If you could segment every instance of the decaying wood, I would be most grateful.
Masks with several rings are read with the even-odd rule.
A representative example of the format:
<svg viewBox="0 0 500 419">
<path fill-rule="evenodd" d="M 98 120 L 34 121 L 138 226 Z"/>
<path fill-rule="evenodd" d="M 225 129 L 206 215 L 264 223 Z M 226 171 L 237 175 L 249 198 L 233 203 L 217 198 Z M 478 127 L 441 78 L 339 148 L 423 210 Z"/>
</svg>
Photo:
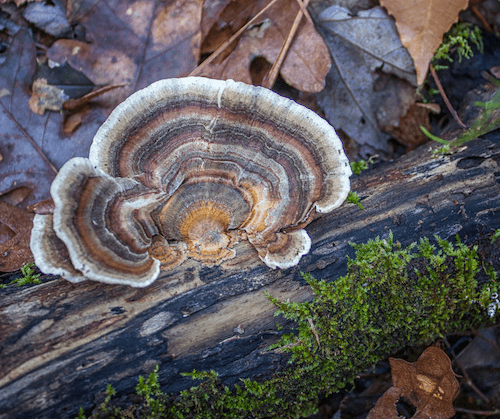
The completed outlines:
<svg viewBox="0 0 500 419">
<path fill-rule="evenodd" d="M 180 376 L 180 372 L 215 369 L 227 385 L 246 377 L 267 377 L 287 363 L 284 355 L 265 350 L 279 335 L 273 314 L 275 310 L 265 297 L 263 291 L 281 299 L 301 301 L 312 297 L 310 291 L 301 279 L 299 271 L 307 271 L 317 278 L 332 280 L 345 273 L 347 256 L 353 257 L 354 252 L 349 242 L 362 243 L 377 236 L 386 236 L 390 230 L 404 246 L 423 237 L 453 238 L 457 232 L 466 243 L 488 242 L 492 232 L 500 226 L 500 144 L 500 132 L 464 145 L 454 155 L 432 158 L 427 144 L 395 162 L 385 163 L 352 178 L 352 189 L 361 196 L 364 210 L 347 203 L 332 213 L 314 221 L 307 229 L 313 241 L 312 250 L 295 269 L 272 270 L 262 264 L 250 267 L 236 266 L 232 271 L 191 262 L 165 275 L 148 288 L 140 289 L 89 282 L 75 285 L 56 277 L 45 278 L 43 285 L 2 290 L 0 306 L 0 418 L 37 418 L 74 417 L 80 406 L 87 408 L 93 405 L 95 394 L 103 391 L 109 382 L 121 393 L 133 392 L 138 375 L 147 375 L 159 363 L 162 390 L 175 393 L 194 384 L 191 379 Z"/>
</svg>

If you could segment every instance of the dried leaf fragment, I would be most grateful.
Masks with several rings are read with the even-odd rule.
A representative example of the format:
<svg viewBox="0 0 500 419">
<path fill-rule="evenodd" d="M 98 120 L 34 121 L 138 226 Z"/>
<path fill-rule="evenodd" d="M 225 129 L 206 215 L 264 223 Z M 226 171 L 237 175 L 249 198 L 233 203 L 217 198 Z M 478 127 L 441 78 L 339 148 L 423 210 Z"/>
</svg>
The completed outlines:
<svg viewBox="0 0 500 419">
<path fill-rule="evenodd" d="M 459 386 L 452 369 L 450 359 L 442 350 L 436 347 L 429 347 L 424 351 L 416 362 L 412 363 L 399 359 L 389 358 L 394 386 L 389 389 L 379 401 L 368 417 L 372 419 L 398 418 L 395 405 L 398 398 L 403 397 L 411 401 L 417 409 L 414 418 L 423 419 L 427 418 L 440 419 L 449 419 L 456 413 L 452 403 L 458 392 Z"/>
<path fill-rule="evenodd" d="M 30 235 L 33 223 L 31 218 L 26 212 L 19 208 L 4 202 L 0 200 L 0 226 L 3 226 L 1 230 L 5 234 L 2 234 L 3 239 L 8 239 L 0 244 L 0 272 L 11 272 L 19 269 L 26 264 L 34 261 L 30 248 Z M 5 236 L 6 229 L 5 225 L 13 234 Z"/>
<path fill-rule="evenodd" d="M 468 7 L 468 0 L 419 0 L 410 2 L 406 0 L 381 0 L 380 4 L 386 8 L 390 14 L 394 16 L 402 44 L 407 48 L 413 59 L 417 73 L 417 79 L 418 85 L 422 85 L 425 79 L 430 61 L 435 51 L 442 42 L 443 36 L 458 19 L 458 13 Z"/>
<path fill-rule="evenodd" d="M 46 79 L 41 78 L 35 81 L 32 87 L 32 95 L 29 101 L 29 107 L 35 114 L 43 115 L 46 110 L 58 111 L 62 110 L 63 103 L 69 99 L 62 89 L 48 84 Z"/>
</svg>

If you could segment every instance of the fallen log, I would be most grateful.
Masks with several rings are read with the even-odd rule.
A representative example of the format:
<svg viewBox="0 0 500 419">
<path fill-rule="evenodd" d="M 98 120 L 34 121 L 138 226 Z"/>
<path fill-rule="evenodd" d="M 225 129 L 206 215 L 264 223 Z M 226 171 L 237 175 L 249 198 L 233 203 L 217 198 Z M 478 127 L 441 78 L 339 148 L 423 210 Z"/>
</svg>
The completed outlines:
<svg viewBox="0 0 500 419">
<path fill-rule="evenodd" d="M 215 369 L 225 384 L 230 385 L 246 377 L 267 377 L 286 366 L 287 355 L 265 351 L 283 333 L 276 328 L 275 308 L 264 295 L 264 291 L 281 300 L 303 301 L 312 298 L 310 288 L 304 284 L 299 271 L 309 272 L 317 279 L 333 280 L 346 272 L 346 258 L 355 256 L 349 242 L 362 243 L 377 236 L 386 237 L 391 230 L 395 238 L 405 246 L 423 237 L 449 239 L 458 234 L 466 244 L 488 244 L 494 230 L 500 226 L 500 132 L 496 131 L 462 146 L 452 155 L 433 157 L 427 144 L 395 161 L 381 164 L 352 178 L 352 190 L 359 194 L 364 210 L 348 202 L 332 213 L 317 219 L 306 228 L 314 245 L 296 268 L 274 271 L 259 262 L 224 270 L 190 261 L 167 273 L 147 288 L 141 289 L 90 282 L 72 284 L 55 276 L 44 276 L 41 286 L 9 287 L 0 291 L 0 418 L 38 418 L 75 417 L 81 405 L 85 410 L 94 404 L 94 395 L 104 390 L 108 382 L 120 393 L 134 392 L 138 375 L 147 375 L 159 363 L 162 391 L 177 392 L 193 385 L 192 379 L 180 376 L 181 372 Z M 492 260 L 493 266 L 498 270 L 500 262 Z"/>
</svg>

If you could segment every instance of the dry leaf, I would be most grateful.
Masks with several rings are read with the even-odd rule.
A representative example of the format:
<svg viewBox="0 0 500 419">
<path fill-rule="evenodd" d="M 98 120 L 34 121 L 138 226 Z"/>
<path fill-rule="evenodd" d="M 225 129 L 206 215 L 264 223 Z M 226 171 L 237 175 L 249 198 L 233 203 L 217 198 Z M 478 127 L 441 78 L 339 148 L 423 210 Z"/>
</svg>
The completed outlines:
<svg viewBox="0 0 500 419">
<path fill-rule="evenodd" d="M 365 150 L 362 154 L 386 153 L 390 150 L 387 141 L 389 136 L 380 130 L 377 116 L 384 91 L 376 89 L 377 80 L 387 72 L 414 84 L 416 79 L 411 57 L 401 44 L 394 23 L 381 7 L 359 12 L 355 17 L 347 9 L 339 6 L 333 6 L 324 10 L 318 17 L 319 29 L 323 34 L 332 55 L 333 65 L 327 77 L 327 87 L 318 95 L 318 103 L 323 109 L 329 122 L 338 129 L 341 129 Z"/>
<path fill-rule="evenodd" d="M 370 411 L 365 419 L 405 419 L 397 414 L 396 405 L 398 401 L 401 394 L 401 389 L 394 387 L 390 387 L 378 400 L 375 405 Z"/>
<path fill-rule="evenodd" d="M 26 212 L 15 206 L 0 201 L 0 272 L 11 272 L 19 269 L 27 263 L 35 262 L 30 249 L 30 237 L 33 224 L 32 219 Z"/>
<path fill-rule="evenodd" d="M 380 0 L 380 4 L 386 8 L 390 14 L 394 16 L 402 44 L 407 48 L 414 61 L 417 73 L 417 79 L 418 85 L 422 85 L 425 79 L 430 61 L 435 51 L 441 43 L 444 35 L 458 19 L 458 13 L 468 7 L 468 0 L 418 0 L 414 1 L 402 0 Z"/>
<path fill-rule="evenodd" d="M 411 401 L 417 409 L 414 419 L 425 419 L 423 418 L 444 419 L 450 418 L 456 413 L 452 403 L 458 393 L 459 385 L 451 367 L 451 362 L 447 355 L 440 349 L 436 347 L 428 347 L 414 364 L 399 359 L 389 358 L 392 372 L 393 385 L 401 390 L 401 396 Z"/>
<path fill-rule="evenodd" d="M 29 196 L 32 191 L 29 187 L 22 186 L 13 189 L 5 193 L 0 196 L 1 201 L 17 207 L 20 204 Z"/>
<path fill-rule="evenodd" d="M 73 68 L 78 68 L 96 84 L 108 85 L 127 84 L 126 88 L 118 89 L 103 96 L 99 101 L 102 106 L 114 107 L 135 91 L 163 78 L 185 76 L 198 65 L 201 34 L 200 26 L 201 18 L 202 0 L 182 0 L 171 2 L 145 2 L 141 0 L 131 0 L 116 2 L 101 0 L 87 11 L 86 5 L 75 1 L 68 5 L 68 14 L 79 17 L 79 22 L 85 29 L 88 42 L 82 42 L 66 39 L 57 40 L 48 51 L 47 56 L 52 60 L 59 63 L 68 61 Z"/>
<path fill-rule="evenodd" d="M 48 84 L 46 79 L 41 78 L 35 81 L 32 86 L 32 95 L 29 101 L 29 106 L 32 111 L 40 115 L 44 114 L 45 110 L 59 111 L 62 110 L 63 102 L 67 101 L 69 98 L 62 89 Z"/>
<path fill-rule="evenodd" d="M 250 71 L 250 66 L 253 60 L 258 57 L 263 57 L 271 63 L 275 61 L 299 11 L 299 7 L 295 1 L 279 0 L 256 21 L 241 37 L 237 44 L 229 55 L 223 55 L 221 60 L 216 60 L 205 68 L 199 75 L 221 79 L 232 79 L 252 84 L 252 77 Z M 286 57 L 280 70 L 281 75 L 286 82 L 299 90 L 306 92 L 320 92 L 324 87 L 324 81 L 331 64 L 328 49 L 323 40 L 314 27 L 307 19 L 303 18 Z M 268 4 L 271 0 L 260 0 L 255 2 L 252 15 L 256 14 Z M 246 17 L 250 11 L 245 7 L 241 12 Z M 238 16 L 234 17 L 240 21 L 245 20 Z M 219 26 L 224 26 L 219 22 Z M 223 36 L 228 36 L 224 32 Z"/>
<path fill-rule="evenodd" d="M 68 118 L 63 128 L 63 115 L 59 112 L 45 112 L 43 116 L 30 112 L 28 102 L 31 95 L 30 88 L 36 68 L 36 50 L 30 31 L 18 28 L 16 35 L 12 37 L 4 61 L 0 66 L 0 153 L 3 157 L 0 166 L 0 194 L 22 185 L 33 190 L 22 205 L 28 205 L 48 197 L 50 185 L 56 172 L 69 158 L 87 155 L 92 138 L 111 110 L 98 105 L 108 105 L 113 107 L 134 91 L 162 78 L 186 75 L 196 67 L 199 55 L 201 0 L 189 0 L 170 2 L 146 2 L 138 0 L 130 0 L 119 2 L 83 2 L 74 0 L 67 3 L 69 20 L 85 30 L 88 43 L 65 39 L 57 41 L 49 51 L 49 55 L 59 58 L 62 63 L 66 56 L 70 62 L 74 61 L 74 68 L 88 70 L 100 84 L 113 84 L 114 79 L 130 81 L 128 88 L 116 89 L 99 98 L 99 104 L 92 103 L 72 118 Z M 47 77 L 43 77 L 51 84 L 63 89 L 68 96 L 72 97 L 68 90 L 54 83 Z"/>
<path fill-rule="evenodd" d="M 33 203 L 47 197 L 49 188 L 55 174 L 50 165 L 50 160 L 41 156 L 36 146 L 35 138 L 42 143 L 46 132 L 52 125 L 49 117 L 37 115 L 30 112 L 28 106 L 31 79 L 36 68 L 35 53 L 35 47 L 29 32 L 21 29 L 11 42 L 5 62 L 0 66 L 0 90 L 5 90 L 12 93 L 0 98 L 0 152 L 3 156 L 0 166 L 0 195 L 22 186 L 29 188 L 32 192 L 26 199 L 25 204 Z M 61 146 L 58 140 L 54 145 L 61 153 Z M 53 114 L 57 117 L 61 119 L 60 114 Z"/>
<path fill-rule="evenodd" d="M 419 127 L 424 126 L 427 130 L 431 130 L 429 115 L 429 111 L 425 109 L 418 107 L 415 103 L 417 96 L 414 87 L 408 83 L 395 77 L 381 74 L 374 84 L 374 91 L 376 92 L 375 105 L 376 111 L 375 115 L 379 128 L 410 150 L 415 148 L 429 140 L 424 134 Z"/>
<path fill-rule="evenodd" d="M 210 54 L 223 44 L 252 18 L 255 13 L 256 8 L 254 2 L 249 2 L 226 0 L 218 1 L 205 1 L 203 5 L 201 28 L 203 40 L 201 50 L 201 54 Z M 230 51 L 235 48 L 236 43 L 227 47 Z"/>
<path fill-rule="evenodd" d="M 65 11 L 59 2 L 57 2 L 53 5 L 42 3 L 29 3 L 23 13 L 23 17 L 30 22 L 47 33 L 56 37 L 61 37 L 72 32 L 67 19 Z"/>
</svg>

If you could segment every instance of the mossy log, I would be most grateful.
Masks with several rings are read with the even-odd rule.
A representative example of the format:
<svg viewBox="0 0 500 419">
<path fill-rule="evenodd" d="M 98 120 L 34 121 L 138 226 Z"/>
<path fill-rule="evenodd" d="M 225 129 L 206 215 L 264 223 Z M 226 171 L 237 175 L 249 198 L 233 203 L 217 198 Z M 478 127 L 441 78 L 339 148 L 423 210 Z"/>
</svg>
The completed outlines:
<svg viewBox="0 0 500 419">
<path fill-rule="evenodd" d="M 283 332 L 276 328 L 275 308 L 264 295 L 264 291 L 281 300 L 303 301 L 311 298 L 310 288 L 304 284 L 299 271 L 310 272 L 315 278 L 333 280 L 346 272 L 346 256 L 353 257 L 354 251 L 349 242 L 363 243 L 376 236 L 385 237 L 391 229 L 395 238 L 405 246 L 423 237 L 452 239 L 457 233 L 466 244 L 488 245 L 495 229 L 500 227 L 500 131 L 460 147 L 454 154 L 433 158 L 428 144 L 395 161 L 380 164 L 352 178 L 352 189 L 360 196 L 363 210 L 348 202 L 332 213 L 317 219 L 306 228 L 313 241 L 311 252 L 303 258 L 297 267 L 285 270 L 272 270 L 262 264 L 235 267 L 231 271 L 190 262 L 164 275 L 149 287 L 142 289 L 102 284 L 90 281 L 75 285 L 57 277 L 45 276 L 41 285 L 1 289 L 0 319 L 0 418 L 52 418 L 75 417 L 80 406 L 88 410 L 94 403 L 95 394 L 103 392 L 109 382 L 119 393 L 133 392 L 139 375 L 147 375 L 159 364 L 159 376 L 163 392 L 177 392 L 193 385 L 192 379 L 179 375 L 194 370 L 216 370 L 224 383 L 229 385 L 247 377 L 267 378 L 287 365 L 287 355 L 266 350 Z M 498 270 L 499 261 L 491 259 L 491 263 Z"/>
</svg>

